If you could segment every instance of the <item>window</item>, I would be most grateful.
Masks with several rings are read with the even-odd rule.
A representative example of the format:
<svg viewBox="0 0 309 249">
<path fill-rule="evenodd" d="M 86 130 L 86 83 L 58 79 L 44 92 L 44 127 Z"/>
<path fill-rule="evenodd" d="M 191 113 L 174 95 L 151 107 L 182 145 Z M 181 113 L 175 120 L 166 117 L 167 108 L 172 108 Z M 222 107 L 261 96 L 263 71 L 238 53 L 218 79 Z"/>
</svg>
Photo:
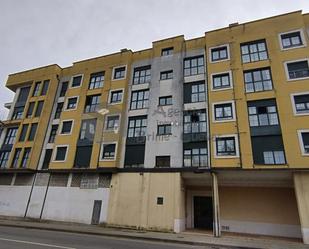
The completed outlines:
<svg viewBox="0 0 309 249">
<path fill-rule="evenodd" d="M 56 142 L 55 141 L 55 138 L 57 134 L 58 129 L 58 125 L 52 125 L 51 131 L 50 134 L 49 141 L 47 142 L 52 143 Z"/>
<path fill-rule="evenodd" d="M 199 57 L 187 58 L 184 61 L 184 76 L 190 76 L 194 75 L 203 74 L 204 72 L 204 57 L 202 56 L 197 56 Z"/>
<path fill-rule="evenodd" d="M 151 79 L 151 66 L 149 65 L 150 66 L 139 67 L 134 69 L 133 83 L 134 85 L 139 84 L 149 83 Z"/>
<path fill-rule="evenodd" d="M 30 102 L 28 108 L 26 116 L 26 118 L 31 118 L 32 116 L 35 104 L 35 102 Z"/>
<path fill-rule="evenodd" d="M 25 148 L 24 151 L 21 163 L 21 168 L 26 168 L 30 157 L 31 148 Z"/>
<path fill-rule="evenodd" d="M 128 131 L 128 135 L 127 135 L 129 138 L 134 137 L 141 137 L 146 136 L 147 124 L 147 116 L 140 116 L 136 117 L 130 117 L 129 120 Z"/>
<path fill-rule="evenodd" d="M 110 98 L 110 102 L 111 104 L 120 103 L 122 102 L 123 90 L 119 90 L 115 91 L 111 91 Z"/>
<path fill-rule="evenodd" d="M 21 152 L 21 148 L 16 148 L 15 151 L 12 163 L 12 167 L 14 168 L 18 168 L 18 163 L 20 156 Z"/>
<path fill-rule="evenodd" d="M 170 156 L 156 156 L 156 167 L 170 167 Z"/>
<path fill-rule="evenodd" d="M 224 72 L 226 73 L 222 73 L 214 74 L 212 76 L 212 84 L 213 90 L 222 89 L 231 88 L 232 84 L 231 83 L 231 72 Z"/>
<path fill-rule="evenodd" d="M 258 40 L 260 41 L 255 41 L 241 44 L 241 50 L 242 62 L 245 63 L 253 62 L 258 61 L 264 60 L 268 59 L 267 49 L 265 40 Z"/>
<path fill-rule="evenodd" d="M 289 80 L 306 78 L 309 77 L 309 71 L 308 60 L 300 60 L 302 61 L 290 62 L 285 63 L 286 69 L 288 74 L 288 78 Z"/>
<path fill-rule="evenodd" d="M 34 97 L 35 96 L 39 96 L 40 86 L 41 88 L 41 82 L 36 82 L 34 88 L 32 96 Z"/>
<path fill-rule="evenodd" d="M 66 94 L 68 87 L 69 82 L 67 80 L 66 82 L 62 82 L 60 93 L 60 97 L 64 97 Z"/>
<path fill-rule="evenodd" d="M 302 35 L 300 31 L 294 31 L 296 32 L 292 32 L 281 34 L 280 35 L 281 43 L 281 47 L 284 49 L 292 48 L 297 47 L 303 46 Z"/>
<path fill-rule="evenodd" d="M 28 130 L 28 126 L 30 125 L 27 124 L 23 124 L 21 132 L 19 139 L 19 142 L 21 142 L 25 141 L 26 135 Z"/>
<path fill-rule="evenodd" d="M 59 103 L 57 105 L 55 114 L 54 119 L 59 119 L 63 108 L 63 102 Z"/>
<path fill-rule="evenodd" d="M 133 91 L 132 93 L 130 109 L 133 110 L 137 109 L 141 109 L 148 108 L 149 102 L 149 90 L 143 90 L 139 91 Z"/>
<path fill-rule="evenodd" d="M 23 115 L 24 107 L 25 106 L 20 106 L 22 107 L 15 107 L 13 112 L 12 119 L 14 120 L 21 119 Z"/>
<path fill-rule="evenodd" d="M 36 107 L 35 117 L 39 117 L 41 114 L 43 108 L 44 102 L 45 101 L 38 101 L 37 108 Z"/>
<path fill-rule="evenodd" d="M 163 106 L 172 105 L 172 96 L 166 96 L 162 97 L 159 97 L 159 106 Z"/>
<path fill-rule="evenodd" d="M 79 87 L 81 85 L 83 76 L 81 75 L 75 75 L 77 76 L 73 76 L 71 82 L 71 86 L 72 88 Z"/>
<path fill-rule="evenodd" d="M 5 145 L 13 145 L 15 141 L 16 137 L 16 136 L 18 129 L 17 127 L 13 128 L 8 128 L 7 131 L 6 136 L 4 142 Z"/>
<path fill-rule="evenodd" d="M 213 104 L 214 114 L 214 121 L 220 121 L 233 120 L 235 119 L 234 108 L 234 103 L 232 102 L 228 102 L 230 103 Z"/>
<path fill-rule="evenodd" d="M 269 106 L 250 106 L 248 107 L 249 117 L 249 122 L 251 127 L 260 126 L 266 126 L 279 125 L 279 122 L 277 113 L 277 109 L 275 105 L 271 105 Z"/>
<path fill-rule="evenodd" d="M 41 93 L 42 96 L 46 95 L 48 90 L 50 80 L 49 82 L 49 80 L 45 80 L 43 83 L 43 87 Z"/>
<path fill-rule="evenodd" d="M 96 128 L 96 119 L 86 119 L 88 120 L 83 120 L 81 126 L 80 134 L 79 136 L 79 140 L 87 140 L 91 142 L 94 140 Z"/>
<path fill-rule="evenodd" d="M 219 156 L 236 156 L 236 150 L 235 137 L 217 137 L 215 141 L 216 141 L 216 155 Z"/>
<path fill-rule="evenodd" d="M 31 87 L 24 87 L 20 89 L 20 92 L 18 96 L 17 102 L 24 102 L 24 104 L 27 100 L 29 94 L 30 88 Z"/>
<path fill-rule="evenodd" d="M 205 92 L 205 84 L 203 83 L 199 84 L 193 84 L 192 86 L 191 97 L 191 101 L 192 103 L 205 101 L 206 97 Z"/>
<path fill-rule="evenodd" d="M 265 151 L 264 153 L 263 151 L 264 163 L 265 164 L 285 164 L 285 159 L 284 152 L 282 151 Z"/>
<path fill-rule="evenodd" d="M 90 95 L 92 96 L 87 96 L 86 98 L 85 109 L 84 111 L 85 113 L 94 112 L 98 110 L 100 103 L 100 99 L 101 95 Z"/>
<path fill-rule="evenodd" d="M 116 144 L 114 143 L 112 144 L 103 144 L 102 154 L 101 159 L 104 160 L 114 160 L 115 158 Z"/>
<path fill-rule="evenodd" d="M 172 130 L 170 129 L 172 129 L 171 124 L 166 124 L 162 125 L 158 125 L 157 130 L 157 135 L 170 135 L 172 134 Z"/>
<path fill-rule="evenodd" d="M 196 133 L 205 133 L 206 131 L 206 115 L 205 111 L 191 111 L 184 114 L 184 132 L 185 134 Z"/>
<path fill-rule="evenodd" d="M 161 50 L 161 56 L 166 56 L 174 54 L 173 53 L 173 47 L 167 47 L 169 48 L 165 48 Z"/>
<path fill-rule="evenodd" d="M 71 134 L 72 126 L 73 126 L 73 122 L 72 120 L 68 120 L 66 121 L 62 121 L 61 132 L 62 135 L 66 135 Z"/>
<path fill-rule="evenodd" d="M 292 99 L 294 111 L 295 114 L 306 115 L 308 115 L 309 113 L 309 93 L 305 93 L 307 94 L 294 94 L 292 95 Z"/>
<path fill-rule="evenodd" d="M 30 131 L 28 138 L 28 141 L 32 141 L 34 140 L 37 129 L 38 124 L 37 123 L 33 123 L 31 126 Z"/>
<path fill-rule="evenodd" d="M 1 152 L 0 153 L 0 168 L 6 168 L 8 160 L 9 160 L 10 151 L 3 151 Z"/>
<path fill-rule="evenodd" d="M 247 93 L 263 91 L 272 90 L 272 84 L 271 73 L 269 68 L 265 68 L 263 69 L 259 69 L 247 71 L 244 72 L 244 78 L 246 90 Z"/>
<path fill-rule="evenodd" d="M 212 48 L 210 48 L 211 60 L 211 62 L 215 62 L 224 60 L 228 60 L 229 58 L 228 44 L 223 46 Z"/>
<path fill-rule="evenodd" d="M 114 80 L 118 79 L 122 79 L 125 78 L 126 68 L 125 66 L 122 67 L 114 68 L 114 72 L 113 77 Z"/>
<path fill-rule="evenodd" d="M 165 71 L 160 73 L 160 80 L 165 80 L 172 79 L 173 77 L 173 70 L 168 70 L 170 71 Z"/>
<path fill-rule="evenodd" d="M 44 158 L 42 166 L 42 169 L 48 169 L 52 155 L 53 149 L 46 149 Z"/>
<path fill-rule="evenodd" d="M 56 161 L 62 162 L 66 160 L 67 150 L 68 152 L 68 146 L 66 145 L 64 146 L 56 146 L 54 161 L 55 161 L 58 162 Z"/>
<path fill-rule="evenodd" d="M 205 148 L 187 148 L 189 149 L 184 149 L 184 167 L 203 167 L 207 166 L 207 149 Z"/>
<path fill-rule="evenodd" d="M 119 115 L 114 115 L 116 116 L 107 116 L 106 124 L 105 129 L 108 130 L 116 131 L 119 127 Z"/>
<path fill-rule="evenodd" d="M 99 73 L 94 73 L 90 75 L 89 89 L 93 89 L 102 88 L 104 83 L 104 72 L 97 72 Z"/>
<path fill-rule="evenodd" d="M 68 98 L 67 103 L 66 110 L 73 110 L 77 108 L 78 97 L 70 97 L 72 98 Z"/>
<path fill-rule="evenodd" d="M 301 147 L 302 155 L 309 155 L 309 130 L 300 130 L 299 132 L 298 130 L 298 135 Z"/>
<path fill-rule="evenodd" d="M 164 198 L 162 197 L 157 197 L 157 205 L 163 205 L 164 201 Z"/>
</svg>

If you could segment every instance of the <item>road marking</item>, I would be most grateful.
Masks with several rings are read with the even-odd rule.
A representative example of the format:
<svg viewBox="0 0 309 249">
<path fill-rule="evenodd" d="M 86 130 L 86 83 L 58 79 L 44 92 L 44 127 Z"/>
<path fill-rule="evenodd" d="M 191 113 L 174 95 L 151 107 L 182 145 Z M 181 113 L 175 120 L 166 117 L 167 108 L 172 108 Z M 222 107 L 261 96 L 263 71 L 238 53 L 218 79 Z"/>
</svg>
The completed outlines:
<svg viewBox="0 0 309 249">
<path fill-rule="evenodd" d="M 49 244 L 40 243 L 28 241 L 17 240 L 2 238 L 0 238 L 0 240 L 5 241 L 13 242 L 18 243 L 30 244 L 35 245 L 49 247 L 51 247 L 65 249 L 75 249 L 77 248 L 69 247 L 60 246 Z"/>
</svg>

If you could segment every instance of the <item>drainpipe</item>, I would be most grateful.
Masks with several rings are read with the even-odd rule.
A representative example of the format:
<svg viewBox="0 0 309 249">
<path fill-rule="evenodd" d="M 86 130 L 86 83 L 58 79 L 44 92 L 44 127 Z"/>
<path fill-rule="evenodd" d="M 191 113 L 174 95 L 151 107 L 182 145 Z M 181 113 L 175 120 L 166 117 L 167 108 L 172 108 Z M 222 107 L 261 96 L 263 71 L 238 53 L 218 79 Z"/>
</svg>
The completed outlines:
<svg viewBox="0 0 309 249">
<path fill-rule="evenodd" d="M 211 174 L 212 178 L 213 204 L 214 222 L 213 233 L 215 237 L 220 237 L 221 235 L 220 216 L 219 200 L 218 183 L 217 174 L 213 172 Z"/>
</svg>

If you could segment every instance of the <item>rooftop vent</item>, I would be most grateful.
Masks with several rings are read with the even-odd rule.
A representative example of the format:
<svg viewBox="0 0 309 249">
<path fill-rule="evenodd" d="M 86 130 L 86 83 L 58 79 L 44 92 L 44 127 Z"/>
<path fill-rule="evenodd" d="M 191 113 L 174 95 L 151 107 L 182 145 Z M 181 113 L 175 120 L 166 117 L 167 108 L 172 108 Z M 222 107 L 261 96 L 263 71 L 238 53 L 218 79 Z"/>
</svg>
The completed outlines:
<svg viewBox="0 0 309 249">
<path fill-rule="evenodd" d="M 240 25 L 238 24 L 240 23 L 237 22 L 229 24 L 229 27 L 234 27 Z"/>
<path fill-rule="evenodd" d="M 119 51 L 121 52 L 127 52 L 129 50 L 126 48 L 124 48 Z"/>
</svg>

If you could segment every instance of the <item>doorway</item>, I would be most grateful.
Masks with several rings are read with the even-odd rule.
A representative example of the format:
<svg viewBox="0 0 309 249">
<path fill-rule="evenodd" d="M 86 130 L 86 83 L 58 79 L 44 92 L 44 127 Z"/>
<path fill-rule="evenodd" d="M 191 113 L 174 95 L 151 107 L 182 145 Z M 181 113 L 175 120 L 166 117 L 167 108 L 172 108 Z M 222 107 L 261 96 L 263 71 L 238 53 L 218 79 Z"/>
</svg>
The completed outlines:
<svg viewBox="0 0 309 249">
<path fill-rule="evenodd" d="M 212 230 L 213 228 L 213 210 L 212 197 L 208 196 L 194 196 L 193 198 L 194 212 L 194 228 Z"/>
<path fill-rule="evenodd" d="M 94 203 L 93 211 L 92 215 L 92 219 L 91 224 L 95 225 L 99 224 L 100 218 L 101 208 L 102 204 L 102 200 L 95 200 Z"/>
</svg>

